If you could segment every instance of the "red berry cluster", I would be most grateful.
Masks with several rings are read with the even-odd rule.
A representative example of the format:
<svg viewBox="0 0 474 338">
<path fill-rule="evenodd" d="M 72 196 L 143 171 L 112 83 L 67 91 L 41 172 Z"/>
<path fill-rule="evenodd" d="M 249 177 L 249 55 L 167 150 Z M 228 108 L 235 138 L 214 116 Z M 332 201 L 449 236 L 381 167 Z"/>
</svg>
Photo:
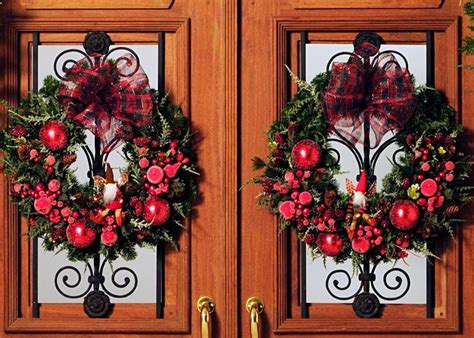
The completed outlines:
<svg viewBox="0 0 474 338">
<path fill-rule="evenodd" d="M 444 206 L 445 200 L 443 192 L 455 178 L 455 164 L 451 159 L 456 153 L 456 147 L 451 136 L 438 133 L 431 137 L 425 137 L 418 139 L 416 135 L 411 134 L 406 137 L 407 145 L 412 149 L 411 156 L 409 160 L 414 170 L 412 177 L 404 178 L 402 182 L 402 188 L 406 190 L 408 197 L 416 201 L 419 207 L 423 210 L 431 213 Z"/>
<path fill-rule="evenodd" d="M 34 199 L 33 207 L 41 215 L 49 220 L 51 223 L 56 225 L 62 222 L 69 223 L 73 223 L 81 215 L 76 211 L 72 211 L 70 207 L 58 198 L 62 195 L 60 182 L 56 179 L 51 179 L 47 185 L 40 183 L 33 185 L 27 182 L 23 183 L 16 183 L 13 187 L 13 196 L 24 198 L 30 197 Z M 31 217 L 29 224 L 32 226 L 36 225 L 37 218 Z"/>
<path fill-rule="evenodd" d="M 17 137 L 22 137 L 27 135 L 27 130 L 24 126 L 20 124 L 16 124 L 14 127 L 9 130 L 9 132 L 12 136 Z"/>
<path fill-rule="evenodd" d="M 179 141 L 175 140 L 169 143 L 169 148 L 166 152 L 156 140 L 151 140 L 147 137 L 138 137 L 133 139 L 133 143 L 138 147 L 138 155 L 140 158 L 138 164 L 143 174 L 143 178 L 145 181 L 144 186 L 148 194 L 154 196 L 159 196 L 167 194 L 170 190 L 170 183 L 177 173 L 181 166 L 189 163 L 190 159 L 183 154 L 179 149 Z"/>
<path fill-rule="evenodd" d="M 377 248 L 380 253 L 384 241 L 383 236 L 383 229 L 388 226 L 387 220 L 383 220 L 379 217 L 372 217 L 362 211 L 353 216 L 350 214 L 346 215 L 346 221 L 349 225 L 345 227 L 348 234 L 348 238 L 352 241 L 352 247 L 354 251 L 362 254 L 366 253 L 371 249 Z"/>
<path fill-rule="evenodd" d="M 274 182 L 272 189 L 276 194 L 287 195 L 292 199 L 280 203 L 279 208 L 280 213 L 285 219 L 296 221 L 299 229 L 302 229 L 310 224 L 312 211 L 311 208 L 313 204 L 313 198 L 311 193 L 302 189 L 302 186 L 305 181 L 311 177 L 311 171 L 303 171 L 298 169 L 295 172 L 291 171 L 287 171 L 285 175 L 285 182 Z"/>
<path fill-rule="evenodd" d="M 405 249 L 409 248 L 411 244 L 411 238 L 410 234 L 401 234 L 399 235 L 398 235 L 395 241 L 395 243 L 398 247 L 397 248 L 397 256 L 402 259 L 407 257 L 408 253 Z"/>
</svg>

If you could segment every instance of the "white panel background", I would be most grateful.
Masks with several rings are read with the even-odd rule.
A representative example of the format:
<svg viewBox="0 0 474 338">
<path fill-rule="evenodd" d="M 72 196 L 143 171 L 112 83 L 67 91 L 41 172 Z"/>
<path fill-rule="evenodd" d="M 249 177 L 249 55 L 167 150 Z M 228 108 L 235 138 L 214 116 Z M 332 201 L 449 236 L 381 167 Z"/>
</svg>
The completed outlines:
<svg viewBox="0 0 474 338">
<path fill-rule="evenodd" d="M 134 293 L 125 299 L 111 298 L 114 303 L 154 303 L 156 299 L 156 250 L 137 248 L 138 256 L 136 260 L 127 262 L 122 259 L 115 260 L 111 268 L 107 262 L 104 270 L 105 284 L 108 290 L 119 295 L 131 289 L 116 289 L 111 282 L 112 269 L 124 266 L 131 268 L 138 275 L 138 286 Z M 83 275 L 81 283 L 76 289 L 61 288 L 69 294 L 79 294 L 86 290 L 88 285 L 87 280 L 89 275 L 84 263 L 72 263 L 68 261 L 65 253 L 47 252 L 41 248 L 41 241 L 39 241 L 38 264 L 38 298 L 40 303 L 82 303 L 84 298 L 74 299 L 65 298 L 56 291 L 54 283 L 55 273 L 62 267 L 68 265 L 75 266 Z M 158 45 L 135 45 L 131 48 L 138 54 L 142 68 L 148 74 L 151 88 L 157 88 L 158 80 Z M 47 75 L 54 75 L 54 60 L 59 53 L 67 49 L 73 48 L 83 50 L 82 46 L 62 45 L 47 45 L 43 46 L 39 45 L 39 63 L 38 77 L 40 85 Z M 77 154 L 77 161 L 70 167 L 76 171 L 76 176 L 80 182 L 88 182 L 87 176 L 88 166 L 84 153 L 80 150 Z M 121 146 L 110 154 L 108 161 L 114 169 L 114 177 L 119 178 L 119 168 L 127 166 L 121 154 Z M 94 138 L 91 132 L 87 132 L 87 142 L 90 148 L 94 150 Z M 130 276 L 124 272 L 119 272 L 116 279 L 117 283 L 123 283 L 123 278 Z M 82 57 L 79 53 L 65 55 L 78 61 Z M 72 284 L 77 281 L 77 277 L 73 272 L 69 278 L 68 283 Z M 112 59 L 121 55 L 121 51 L 111 54 Z M 62 65 L 61 61 L 58 65 Z"/>
<path fill-rule="evenodd" d="M 335 264 L 331 259 L 327 259 L 325 269 L 322 259 L 313 259 L 308 252 L 306 261 L 307 275 L 306 281 L 307 285 L 307 303 L 343 303 L 352 301 L 340 301 L 332 297 L 326 290 L 326 276 L 335 269 L 345 269 L 352 277 L 352 267 L 351 260 L 341 264 Z M 411 286 L 409 291 L 402 299 L 395 301 L 380 301 L 384 303 L 413 304 L 426 304 L 426 259 L 419 255 L 410 254 L 405 260 L 398 261 L 395 266 L 401 268 L 407 272 L 411 279 Z M 306 44 L 306 78 L 309 82 L 316 75 L 326 70 L 326 65 L 331 56 L 342 51 L 352 51 L 354 46 L 347 44 Z M 408 60 L 410 72 L 415 76 L 418 85 L 426 84 L 426 45 L 383 45 L 381 50 L 395 50 L 401 52 Z M 350 152 L 339 143 L 332 146 L 341 153 L 341 168 L 345 173 L 336 177 L 340 187 L 344 188 L 345 179 L 348 178 L 354 181 L 357 175 L 357 164 Z M 396 149 L 396 145 L 392 145 L 387 148 L 379 159 L 375 172 L 378 179 L 376 187 L 380 190 L 383 177 L 390 171 L 391 165 L 388 160 Z M 400 293 L 385 289 L 382 280 L 384 272 L 393 267 L 393 264 L 380 264 L 376 271 L 377 278 L 375 282 L 376 287 L 384 297 L 396 296 Z M 360 284 L 356 274 L 353 278 L 351 288 L 343 292 L 334 292 L 339 296 L 349 296 L 355 292 Z M 396 285 L 394 277 L 398 274 L 392 273 L 388 279 L 389 285 Z M 346 278 L 340 274 L 340 286 L 345 286 L 347 282 Z M 348 56 L 342 56 L 335 61 L 345 61 Z M 389 131 L 382 142 L 393 136 Z M 359 144 L 358 149 L 363 155 L 363 147 Z M 403 65 L 403 60 L 398 61 Z"/>
</svg>

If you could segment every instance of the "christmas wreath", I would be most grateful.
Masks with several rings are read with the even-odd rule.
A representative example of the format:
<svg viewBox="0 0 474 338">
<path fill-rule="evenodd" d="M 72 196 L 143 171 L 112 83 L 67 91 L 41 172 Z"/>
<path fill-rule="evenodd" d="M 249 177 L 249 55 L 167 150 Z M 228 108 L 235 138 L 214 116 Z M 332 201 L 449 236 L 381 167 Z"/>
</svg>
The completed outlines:
<svg viewBox="0 0 474 338">
<path fill-rule="evenodd" d="M 352 258 L 356 265 L 366 258 L 376 261 L 392 261 L 406 257 L 411 250 L 432 256 L 426 246 L 427 240 L 435 236 L 443 236 L 447 233 L 453 234 L 452 227 L 458 220 L 453 217 L 465 203 L 471 199 L 470 188 L 465 185 L 470 172 L 468 159 L 460 150 L 459 139 L 462 129 L 456 122 L 455 112 L 447 103 L 443 94 L 432 88 L 413 86 L 411 77 L 406 68 L 400 66 L 392 53 L 378 53 L 378 46 L 365 42 L 350 55 L 348 62 L 333 63 L 331 69 L 317 76 L 309 83 L 299 80 L 291 73 L 299 88 L 297 94 L 286 106 L 279 120 L 273 123 L 267 133 L 270 152 L 267 159 L 254 158 L 255 170 L 263 169 L 263 174 L 252 180 L 263 187 L 258 202 L 278 216 L 282 227 L 294 229 L 299 239 L 305 242 L 314 256 L 333 257 L 337 263 Z M 393 168 L 383 180 L 383 190 L 376 191 L 373 167 L 360 156 L 360 171 L 356 187 L 348 179 L 344 191 L 339 188 L 335 178 L 341 171 L 338 154 L 332 147 L 331 136 L 348 145 L 362 143 L 366 152 L 373 151 L 388 131 L 394 131 L 392 140 L 399 148 L 393 158 Z M 373 62 L 367 62 L 373 56 Z"/>
<path fill-rule="evenodd" d="M 170 104 L 168 97 L 149 88 L 147 76 L 131 55 L 125 55 L 115 60 L 105 60 L 95 55 L 95 63 L 88 57 L 75 63 L 60 80 L 48 76 L 39 92 L 22 99 L 18 108 L 8 106 L 8 126 L 1 134 L 1 148 L 5 153 L 5 172 L 11 187 L 11 196 L 29 222 L 29 236 L 42 238 L 45 249 L 66 251 L 70 260 L 86 260 L 100 253 L 110 260 L 120 257 L 132 260 L 136 255 L 135 246 L 155 246 L 169 242 L 173 244 L 185 218 L 191 210 L 191 202 L 197 195 L 195 180 L 196 170 L 192 145 L 192 135 L 187 121 L 180 109 Z M 90 171 L 89 184 L 79 184 L 70 165 L 76 161 L 76 153 L 81 147 L 86 151 Z M 106 161 L 109 153 L 122 144 L 127 164 L 121 171 L 120 179 L 114 179 L 110 165 Z M 87 129 L 95 135 L 95 155 L 85 143 Z"/>
</svg>

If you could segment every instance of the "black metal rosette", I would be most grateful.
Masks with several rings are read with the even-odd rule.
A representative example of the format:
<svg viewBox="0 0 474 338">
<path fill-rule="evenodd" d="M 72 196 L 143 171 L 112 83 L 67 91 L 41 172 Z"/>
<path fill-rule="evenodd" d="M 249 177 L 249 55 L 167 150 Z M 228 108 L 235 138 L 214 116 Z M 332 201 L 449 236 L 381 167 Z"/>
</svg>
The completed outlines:
<svg viewBox="0 0 474 338">
<path fill-rule="evenodd" d="M 111 306 L 110 299 L 104 292 L 100 291 L 92 291 L 84 298 L 84 310 L 86 314 L 90 317 L 95 318 L 101 318 L 105 317 L 109 314 Z"/>
<path fill-rule="evenodd" d="M 104 32 L 91 32 L 86 35 L 83 46 L 85 50 L 88 55 L 99 54 L 104 55 L 108 53 L 109 49 L 112 44 L 112 41 L 109 35 Z"/>
<path fill-rule="evenodd" d="M 339 300 L 354 300 L 353 305 L 356 314 L 361 317 L 375 317 L 381 314 L 380 300 L 396 300 L 405 296 L 410 288 L 410 277 L 402 268 L 392 267 L 382 276 L 383 286 L 395 296 L 387 296 L 375 287 L 374 282 L 379 276 L 375 270 L 380 263 L 404 259 L 412 250 L 432 257 L 428 244 L 433 236 L 447 237 L 455 220 L 453 216 L 472 197 L 465 181 L 470 171 L 469 158 L 463 154 L 458 140 L 463 128 L 456 123 L 455 112 L 447 103 L 443 94 L 430 87 L 415 87 L 406 58 L 396 50 L 379 51 L 384 38 L 372 32 L 359 33 L 354 42 L 354 51 L 338 53 L 329 59 L 326 72 L 320 74 L 308 83 L 291 74 L 299 86 L 299 91 L 283 110 L 280 120 L 274 122 L 267 133 L 269 150 L 268 159 L 254 158 L 254 168 L 264 172 L 252 180 L 263 187 L 258 200 L 273 213 L 279 216 L 281 227 L 292 229 L 314 257 L 330 257 L 339 263 L 350 259 L 358 270 L 359 284 L 353 280 L 349 272 L 339 269 L 330 272 L 326 280 L 326 288 L 330 295 Z M 346 170 L 340 166 L 341 153 L 334 148 L 335 144 L 345 147 L 353 156 L 359 172 L 354 181 L 347 179 L 343 190 L 338 185 L 335 177 Z M 378 161 L 390 144 L 399 147 L 393 155 L 393 168 L 383 180 L 383 189 L 377 192 L 375 171 Z M 299 256 L 306 257 L 304 247 Z M 305 41 L 307 34 L 303 32 L 301 39 Z M 300 261 L 300 269 L 304 269 L 304 261 Z"/>
</svg>

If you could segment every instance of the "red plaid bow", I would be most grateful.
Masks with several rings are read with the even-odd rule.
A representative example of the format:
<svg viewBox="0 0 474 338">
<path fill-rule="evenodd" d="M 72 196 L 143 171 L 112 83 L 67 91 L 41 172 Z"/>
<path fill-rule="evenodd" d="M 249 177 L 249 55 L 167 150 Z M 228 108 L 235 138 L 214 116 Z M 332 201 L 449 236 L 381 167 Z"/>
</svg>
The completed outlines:
<svg viewBox="0 0 474 338">
<path fill-rule="evenodd" d="M 389 131 L 395 129 L 399 130 L 403 128 L 410 118 L 416 105 L 416 101 L 412 94 L 413 84 L 409 72 L 400 66 L 393 55 L 388 53 L 380 56 L 375 64 L 369 69 L 364 68 L 361 59 L 356 55 L 351 56 L 347 63 L 334 63 L 332 69 L 328 86 L 323 94 L 325 101 L 325 109 L 330 126 L 353 143 L 361 142 L 364 121 L 366 117 L 370 124 L 370 130 L 371 147 L 377 147 L 385 134 Z"/>
<path fill-rule="evenodd" d="M 144 126 L 150 123 L 153 106 L 153 100 L 150 92 L 149 81 L 142 68 L 137 65 L 135 60 L 129 53 L 119 58 L 114 62 L 108 61 L 101 62 L 98 66 L 90 67 L 85 59 L 81 60 L 67 71 L 65 78 L 60 85 L 58 97 L 61 103 L 65 108 L 69 117 L 88 128 L 96 136 L 100 138 L 104 147 L 104 152 L 109 152 L 118 145 L 115 135 L 118 127 L 124 125 Z"/>
</svg>

